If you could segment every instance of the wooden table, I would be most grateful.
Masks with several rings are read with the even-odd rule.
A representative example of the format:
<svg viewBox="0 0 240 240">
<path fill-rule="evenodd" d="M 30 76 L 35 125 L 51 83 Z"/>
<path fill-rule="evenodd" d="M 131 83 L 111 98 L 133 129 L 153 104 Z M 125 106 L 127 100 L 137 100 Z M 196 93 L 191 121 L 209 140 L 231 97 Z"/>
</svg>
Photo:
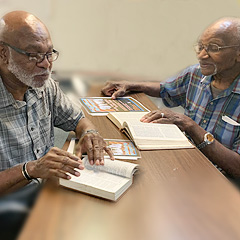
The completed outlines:
<svg viewBox="0 0 240 240">
<path fill-rule="evenodd" d="M 240 239 L 240 196 L 238 191 L 208 160 L 200 151 L 195 149 L 190 149 L 147 151 L 141 151 L 142 158 L 136 162 L 140 165 L 140 171 L 134 178 L 134 183 L 117 202 L 112 202 L 71 190 L 51 185 L 44 187 L 18 240 L 73 240 L 77 239 L 90 240 L 113 240 L 124 239 L 128 240 L 143 239 L 169 239 L 173 240 L 216 239 Z M 127 138 L 105 117 L 93 117 L 86 115 L 98 127 L 101 135 L 105 138 Z M 155 105 L 143 94 L 138 94 L 131 95 L 150 109 L 156 109 Z M 96 90 L 89 96 L 96 96 L 100 94 Z M 67 141 L 64 146 L 65 150 L 69 142 Z"/>
</svg>

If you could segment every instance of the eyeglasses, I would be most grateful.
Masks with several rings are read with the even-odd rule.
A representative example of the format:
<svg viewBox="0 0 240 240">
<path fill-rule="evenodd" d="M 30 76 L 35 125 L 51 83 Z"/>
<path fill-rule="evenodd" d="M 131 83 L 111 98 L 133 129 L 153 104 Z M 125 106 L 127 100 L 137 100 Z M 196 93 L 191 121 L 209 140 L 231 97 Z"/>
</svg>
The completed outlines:
<svg viewBox="0 0 240 240">
<path fill-rule="evenodd" d="M 54 49 L 53 50 L 52 52 L 48 53 L 30 53 L 16 47 L 9 44 L 5 42 L 1 41 L 0 43 L 7 46 L 11 48 L 17 52 L 24 55 L 28 56 L 30 62 L 31 61 L 36 61 L 34 62 L 38 63 L 42 62 L 47 56 L 47 59 L 50 63 L 56 60 L 57 60 L 58 56 L 59 56 L 59 52 Z"/>
<path fill-rule="evenodd" d="M 217 53 L 222 49 L 230 48 L 235 47 L 239 47 L 239 45 L 221 46 L 223 47 L 221 47 L 216 44 L 211 44 L 211 43 L 207 45 L 200 44 L 196 44 L 194 47 L 195 50 L 198 55 L 203 49 L 206 51 L 206 52 L 211 54 L 212 53 Z"/>
</svg>

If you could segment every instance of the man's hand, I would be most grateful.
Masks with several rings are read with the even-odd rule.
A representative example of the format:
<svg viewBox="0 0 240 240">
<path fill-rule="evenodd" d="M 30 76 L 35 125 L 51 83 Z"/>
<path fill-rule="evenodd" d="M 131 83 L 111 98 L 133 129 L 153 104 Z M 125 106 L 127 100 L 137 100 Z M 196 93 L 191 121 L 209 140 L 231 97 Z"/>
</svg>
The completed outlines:
<svg viewBox="0 0 240 240">
<path fill-rule="evenodd" d="M 112 99 L 116 99 L 118 97 L 124 96 L 129 89 L 129 82 L 125 81 L 122 81 L 118 82 L 107 82 L 103 88 L 101 90 L 104 95 L 108 96 L 112 96 Z"/>
<path fill-rule="evenodd" d="M 41 178 L 46 179 L 52 177 L 58 177 L 66 179 L 70 179 L 71 177 L 66 173 L 71 173 L 71 174 L 76 176 L 80 176 L 80 173 L 77 171 L 73 169 L 75 168 L 79 168 L 77 169 L 83 170 L 84 168 L 80 159 L 80 158 L 70 153 L 56 147 L 52 147 L 48 153 L 39 159 L 35 161 L 32 161 L 28 163 L 28 171 L 29 175 L 33 178 Z"/>
<path fill-rule="evenodd" d="M 182 131 L 186 131 L 196 123 L 191 119 L 183 114 L 174 112 L 170 110 L 166 109 L 159 110 L 155 110 L 147 114 L 140 119 L 140 121 L 148 123 L 155 123 L 170 124 L 174 124 L 178 126 Z"/>
<path fill-rule="evenodd" d="M 81 157 L 83 153 L 87 153 L 90 164 L 93 165 L 94 163 L 97 165 L 104 165 L 104 151 L 110 156 L 111 160 L 114 160 L 114 156 L 110 148 L 107 147 L 106 143 L 99 133 L 97 133 L 92 132 L 84 135 L 79 141 L 75 149 L 76 149 L 76 155 L 79 157 Z"/>
</svg>

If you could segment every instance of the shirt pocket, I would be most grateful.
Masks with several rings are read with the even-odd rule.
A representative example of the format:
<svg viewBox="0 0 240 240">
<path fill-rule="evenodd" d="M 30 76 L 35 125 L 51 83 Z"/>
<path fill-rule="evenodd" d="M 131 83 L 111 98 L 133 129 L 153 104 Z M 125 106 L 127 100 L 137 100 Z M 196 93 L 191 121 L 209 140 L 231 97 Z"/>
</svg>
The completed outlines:
<svg viewBox="0 0 240 240">
<path fill-rule="evenodd" d="M 236 126 L 225 121 L 221 119 L 218 124 L 214 134 L 215 138 L 221 142 L 222 144 L 231 149 L 233 148 L 233 145 L 234 143 L 239 137 L 240 126 Z"/>
</svg>

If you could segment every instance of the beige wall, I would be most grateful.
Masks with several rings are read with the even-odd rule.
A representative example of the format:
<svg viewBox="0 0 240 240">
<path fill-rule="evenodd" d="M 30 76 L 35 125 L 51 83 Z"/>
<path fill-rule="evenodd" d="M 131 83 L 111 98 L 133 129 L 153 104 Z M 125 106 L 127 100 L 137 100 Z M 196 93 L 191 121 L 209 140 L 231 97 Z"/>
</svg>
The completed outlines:
<svg viewBox="0 0 240 240">
<path fill-rule="evenodd" d="M 240 0 L 123 0 L 43 0 L 39 1 L 31 0 L 0 0 L 0 16 L 9 10 L 21 9 L 29 11 L 33 13 L 43 20 L 49 27 L 55 47 L 60 51 L 61 55 L 59 59 L 55 64 L 55 69 L 64 71 L 73 70 L 108 72 L 115 74 L 126 74 L 132 76 L 142 76 L 151 79 L 163 79 L 177 72 L 187 66 L 197 62 L 192 46 L 201 32 L 208 24 L 217 19 L 224 16 L 240 16 Z"/>
</svg>

